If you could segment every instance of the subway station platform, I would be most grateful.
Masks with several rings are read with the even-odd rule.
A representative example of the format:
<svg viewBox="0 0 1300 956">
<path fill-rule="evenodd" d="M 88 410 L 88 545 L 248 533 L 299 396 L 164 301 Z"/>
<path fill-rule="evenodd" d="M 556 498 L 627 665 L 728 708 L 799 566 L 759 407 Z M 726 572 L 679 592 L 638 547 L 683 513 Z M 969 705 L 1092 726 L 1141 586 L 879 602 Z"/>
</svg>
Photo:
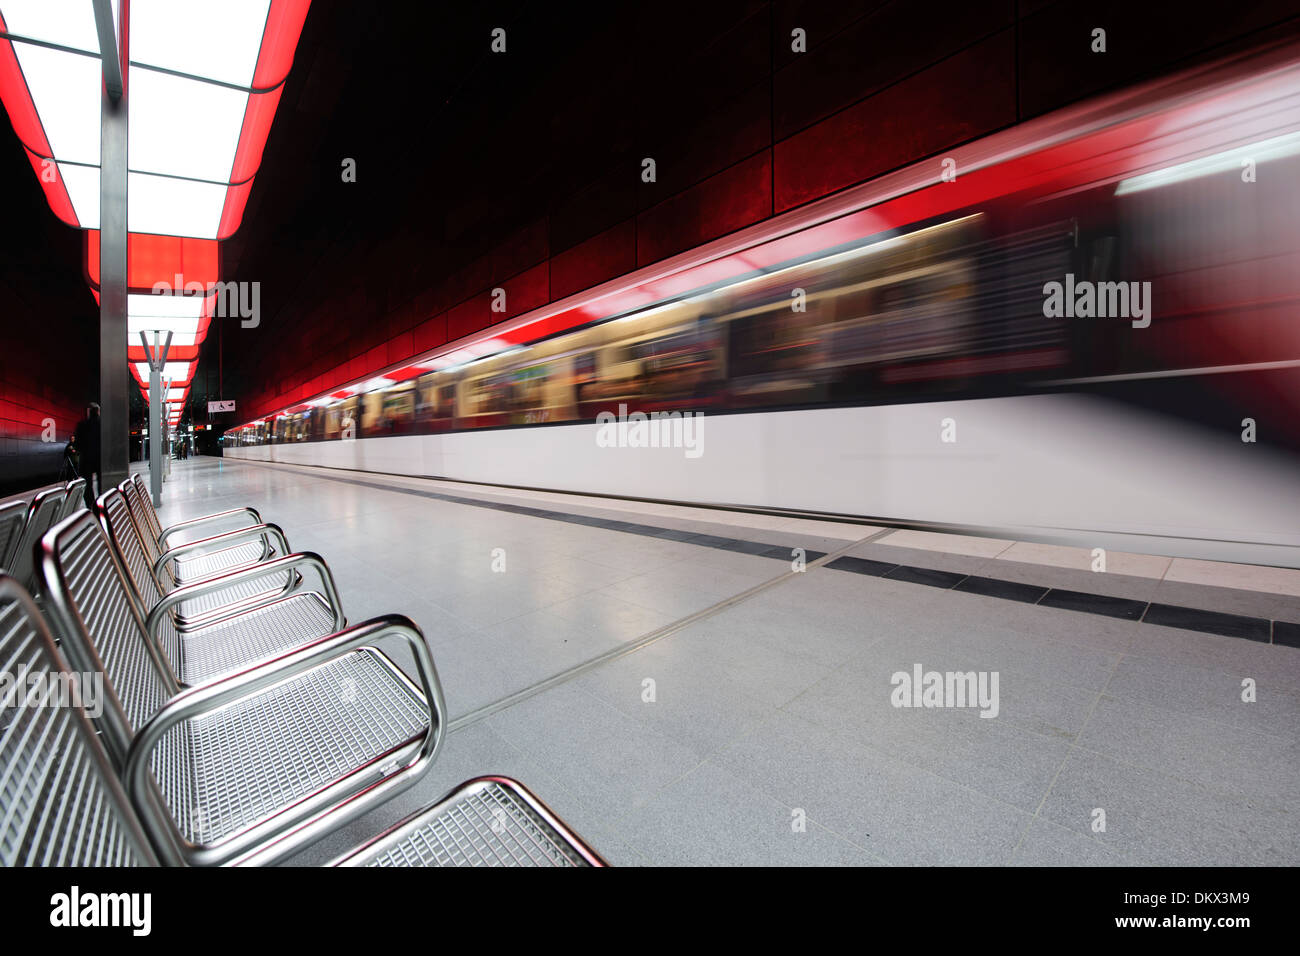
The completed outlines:
<svg viewBox="0 0 1300 956">
<path fill-rule="evenodd" d="M 321 553 L 335 577 L 350 624 L 384 613 L 408 614 L 427 637 L 453 719 L 441 756 L 420 784 L 293 858 L 292 863 L 322 863 L 472 776 L 493 772 L 522 779 L 613 864 L 866 865 L 1293 865 L 1299 862 L 1300 571 L 1111 552 L 1100 574 L 1089 550 L 808 519 L 530 491 L 327 469 L 202 458 L 173 463 L 160 514 L 165 523 L 248 504 L 283 529 L 293 550 Z M 898 675 L 978 673 L 991 693 L 977 706 L 900 706 Z"/>
</svg>

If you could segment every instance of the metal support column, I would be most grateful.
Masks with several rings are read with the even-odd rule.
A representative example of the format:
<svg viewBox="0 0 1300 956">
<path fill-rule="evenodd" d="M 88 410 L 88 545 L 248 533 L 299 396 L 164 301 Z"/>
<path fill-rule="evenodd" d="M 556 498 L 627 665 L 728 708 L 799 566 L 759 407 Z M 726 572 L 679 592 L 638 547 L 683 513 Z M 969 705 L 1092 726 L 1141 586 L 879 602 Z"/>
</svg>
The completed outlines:
<svg viewBox="0 0 1300 956">
<path fill-rule="evenodd" d="M 115 486 L 128 476 L 128 460 L 130 379 L 127 358 L 128 321 L 127 316 L 127 194 L 128 106 L 124 77 L 125 30 L 113 19 L 111 0 L 93 0 L 102 58 L 104 81 L 101 98 L 100 234 L 100 270 L 99 401 L 101 408 L 101 491 Z"/>
<path fill-rule="evenodd" d="M 150 370 L 149 409 L 150 486 L 154 507 L 161 507 L 162 467 L 163 428 L 166 421 L 165 410 L 165 390 L 161 380 L 172 338 L 172 332 L 167 330 L 165 339 L 160 348 L 158 340 L 160 332 L 154 329 L 154 342 L 151 349 L 145 331 L 139 332 Z"/>
</svg>

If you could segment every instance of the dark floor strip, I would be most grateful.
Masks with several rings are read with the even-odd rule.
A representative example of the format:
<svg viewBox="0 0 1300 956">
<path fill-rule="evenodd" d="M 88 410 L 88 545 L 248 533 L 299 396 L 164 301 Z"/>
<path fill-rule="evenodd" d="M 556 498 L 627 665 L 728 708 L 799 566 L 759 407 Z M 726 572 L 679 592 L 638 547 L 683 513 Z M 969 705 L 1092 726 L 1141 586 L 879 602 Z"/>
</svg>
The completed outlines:
<svg viewBox="0 0 1300 956">
<path fill-rule="evenodd" d="M 1035 603 L 1056 608 L 1254 640 L 1278 644 L 1300 648 L 1300 624 L 1249 617 L 1059 589 L 841 555 L 824 566 L 828 568 L 1027 603 Z M 777 545 L 604 518 L 548 510 L 502 502 L 492 502 L 428 490 L 387 485 L 359 479 L 322 475 L 324 479 L 385 491 L 397 492 L 441 501 L 658 538 L 784 561 L 792 560 L 799 545 Z M 805 561 L 811 562 L 825 556 L 826 552 L 803 548 Z"/>
<path fill-rule="evenodd" d="M 1131 620 L 1139 620 L 1147 606 L 1147 602 L 1053 588 L 1048 591 L 1038 603 L 1046 606 Z"/>
<path fill-rule="evenodd" d="M 1269 642 L 1271 629 L 1269 620 L 1191 608 L 1152 603 L 1143 619 L 1145 623 L 1242 638 L 1265 643 Z"/>
<path fill-rule="evenodd" d="M 955 590 L 996 598 L 1016 601 L 1032 604 L 1036 603 L 1049 591 L 1048 587 L 971 575 L 956 585 Z"/>
<path fill-rule="evenodd" d="M 873 576 L 883 576 L 900 565 L 849 556 L 842 556 L 828 563 L 826 567 L 839 570 L 843 570 Z"/>
<path fill-rule="evenodd" d="M 792 561 L 796 558 L 795 549 L 784 546 L 776 546 L 757 555 L 786 561 Z M 813 549 L 801 548 L 803 552 L 802 556 L 805 563 L 810 563 L 825 557 L 828 552 Z"/>
<path fill-rule="evenodd" d="M 1273 621 L 1272 643 L 1291 647 L 1300 648 L 1300 624 L 1282 621 Z"/>
<path fill-rule="evenodd" d="M 944 589 L 951 589 L 968 576 L 960 573 L 913 567 L 904 565 L 898 565 L 883 576 L 887 578 Z"/>
<path fill-rule="evenodd" d="M 771 542 L 758 542 L 678 529 L 670 529 L 602 517 L 553 511 L 503 502 L 485 501 L 436 491 L 387 485 L 364 480 L 322 475 L 324 479 L 380 490 L 400 493 L 457 504 L 604 529 L 650 537 L 658 537 L 695 545 L 780 560 L 792 560 L 797 544 L 775 544 Z M 805 560 L 812 561 L 824 556 L 826 552 L 804 548 Z"/>
</svg>

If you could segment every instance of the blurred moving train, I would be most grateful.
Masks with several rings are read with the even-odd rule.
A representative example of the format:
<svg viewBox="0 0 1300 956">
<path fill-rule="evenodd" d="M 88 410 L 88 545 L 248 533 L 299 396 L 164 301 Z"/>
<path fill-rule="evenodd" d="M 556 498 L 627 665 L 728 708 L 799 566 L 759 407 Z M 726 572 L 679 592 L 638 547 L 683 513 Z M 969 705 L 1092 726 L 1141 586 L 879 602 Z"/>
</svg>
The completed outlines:
<svg viewBox="0 0 1300 956">
<path fill-rule="evenodd" d="M 1033 121 L 887 177 L 679 258 L 681 271 L 726 262 L 733 273 L 651 302 L 662 269 L 621 280 L 645 304 L 607 312 L 557 334 L 515 343 L 494 328 L 389 372 L 225 433 L 224 454 L 235 457 L 674 501 L 829 514 L 1091 546 L 1300 566 L 1300 81 L 1300 51 L 1292 46 L 1249 55 Z M 697 459 L 670 448 L 609 447 L 597 439 L 599 414 L 627 411 L 705 413 L 704 451 Z M 618 299 L 604 287 L 586 295 L 585 316 Z"/>
</svg>

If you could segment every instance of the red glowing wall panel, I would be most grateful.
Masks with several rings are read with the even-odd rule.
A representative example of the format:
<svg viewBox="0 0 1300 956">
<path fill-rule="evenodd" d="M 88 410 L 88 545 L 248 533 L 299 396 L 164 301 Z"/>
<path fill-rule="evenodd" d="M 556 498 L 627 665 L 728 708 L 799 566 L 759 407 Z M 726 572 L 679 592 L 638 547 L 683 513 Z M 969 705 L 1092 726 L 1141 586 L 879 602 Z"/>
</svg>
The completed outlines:
<svg viewBox="0 0 1300 956">
<path fill-rule="evenodd" d="M 447 315 L 443 313 L 426 320 L 413 329 L 413 347 L 417 353 L 431 349 L 447 341 Z"/>
<path fill-rule="evenodd" d="M 387 343 L 385 365 L 391 364 L 410 357 L 414 353 L 412 332 L 408 331 L 399 334 Z"/>
<path fill-rule="evenodd" d="M 494 275 L 515 275 L 545 261 L 549 252 L 549 239 L 548 224 L 545 219 L 538 219 L 512 235 L 491 254 L 491 267 Z"/>
<path fill-rule="evenodd" d="M 778 213 L 1013 123 L 1015 118 L 1014 36 L 1009 30 L 956 55 L 933 69 L 898 84 L 839 113 L 775 146 L 775 205 Z"/>
<path fill-rule="evenodd" d="M 759 221 L 772 214 L 772 167 L 769 153 L 765 151 L 722 172 L 641 214 L 637 221 L 637 265 L 646 265 Z"/>
<path fill-rule="evenodd" d="M 550 281 L 552 299 L 558 299 L 635 269 L 636 265 L 636 227 L 634 221 L 626 221 L 574 247 L 552 257 Z"/>
</svg>

